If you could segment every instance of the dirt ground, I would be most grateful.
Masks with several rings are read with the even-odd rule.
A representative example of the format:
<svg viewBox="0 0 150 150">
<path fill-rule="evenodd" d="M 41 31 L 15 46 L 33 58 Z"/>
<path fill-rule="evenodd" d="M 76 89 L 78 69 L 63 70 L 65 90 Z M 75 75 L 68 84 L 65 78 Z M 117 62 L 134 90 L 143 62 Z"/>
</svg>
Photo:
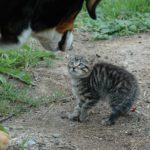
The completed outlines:
<svg viewBox="0 0 150 150">
<path fill-rule="evenodd" d="M 11 136 L 11 142 L 8 150 L 19 150 L 19 146 L 24 148 L 26 150 L 150 150 L 150 34 L 140 34 L 128 37 L 123 37 L 105 41 L 92 41 L 90 35 L 86 33 L 75 31 L 74 49 L 74 53 L 89 55 L 93 55 L 97 54 L 101 56 L 99 59 L 125 67 L 137 77 L 141 90 L 140 96 L 135 105 L 136 109 L 136 112 L 131 112 L 126 116 L 119 118 L 115 125 L 111 126 L 105 126 L 101 125 L 101 119 L 109 113 L 109 109 L 108 104 L 100 103 L 90 111 L 89 117 L 89 121 L 84 123 L 72 122 L 65 119 L 61 119 L 62 112 L 67 111 L 72 111 L 75 105 L 75 101 L 72 95 L 66 66 L 68 53 L 57 53 L 62 59 L 57 61 L 52 67 L 45 67 L 39 66 L 31 70 L 34 76 L 36 86 L 30 88 L 29 95 L 36 97 L 46 96 L 49 97 L 56 91 L 63 91 L 64 95 L 60 102 L 47 103 L 47 104 L 38 108 L 30 110 L 5 122 L 5 126 L 9 129 Z M 33 40 L 31 40 L 32 44 L 38 46 L 38 44 Z"/>
</svg>

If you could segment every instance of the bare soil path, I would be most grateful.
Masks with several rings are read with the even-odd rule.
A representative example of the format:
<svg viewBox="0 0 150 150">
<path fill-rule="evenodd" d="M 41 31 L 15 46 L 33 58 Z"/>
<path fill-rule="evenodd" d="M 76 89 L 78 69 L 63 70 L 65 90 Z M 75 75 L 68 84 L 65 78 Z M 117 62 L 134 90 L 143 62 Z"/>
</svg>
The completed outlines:
<svg viewBox="0 0 150 150">
<path fill-rule="evenodd" d="M 59 102 L 50 103 L 35 109 L 33 109 L 9 120 L 4 123 L 9 128 L 11 135 L 11 141 L 9 150 L 17 150 L 22 146 L 26 150 L 150 150 L 150 34 L 141 34 L 129 37 L 123 37 L 107 41 L 92 41 L 89 34 L 75 31 L 74 52 L 79 54 L 93 55 L 97 54 L 101 56 L 101 59 L 121 66 L 125 66 L 128 70 L 137 76 L 141 90 L 141 94 L 136 105 L 136 112 L 131 112 L 126 116 L 119 119 L 114 126 L 106 127 L 101 125 L 101 120 L 109 111 L 108 104 L 101 103 L 90 112 L 90 118 L 89 122 L 83 123 L 71 122 L 60 117 L 63 111 L 72 111 L 76 101 L 71 96 L 71 91 L 66 67 L 67 61 L 67 53 L 60 53 L 57 55 L 61 55 L 62 59 L 57 61 L 53 66 L 48 68 L 40 67 L 34 68 L 32 71 L 36 79 L 36 86 L 30 89 L 29 95 L 36 97 L 45 96 L 50 96 L 57 91 L 63 91 L 64 95 L 64 99 Z"/>
</svg>

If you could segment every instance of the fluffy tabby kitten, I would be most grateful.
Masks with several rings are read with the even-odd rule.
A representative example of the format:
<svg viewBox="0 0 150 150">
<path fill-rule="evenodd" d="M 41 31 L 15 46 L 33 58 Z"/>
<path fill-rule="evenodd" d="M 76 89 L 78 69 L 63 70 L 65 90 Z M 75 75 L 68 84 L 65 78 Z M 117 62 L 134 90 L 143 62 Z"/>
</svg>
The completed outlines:
<svg viewBox="0 0 150 150">
<path fill-rule="evenodd" d="M 139 93 L 138 85 L 136 80 L 134 76 L 132 74 L 125 70 L 117 66 L 111 64 L 103 63 L 105 62 L 100 62 L 93 64 L 87 59 L 84 57 L 80 56 L 76 56 L 73 58 L 71 58 L 68 64 L 68 70 L 71 77 L 72 89 L 73 93 L 77 100 L 77 105 L 74 109 L 73 113 L 68 113 L 67 116 L 70 120 L 77 121 L 82 121 L 86 120 L 87 116 L 87 111 L 92 107 L 100 100 L 105 100 L 107 96 L 109 100 L 109 104 L 112 109 L 112 111 L 110 115 L 102 120 L 103 125 L 110 125 L 115 123 L 119 116 L 123 114 L 128 112 L 131 107 L 133 103 L 136 99 Z"/>
</svg>

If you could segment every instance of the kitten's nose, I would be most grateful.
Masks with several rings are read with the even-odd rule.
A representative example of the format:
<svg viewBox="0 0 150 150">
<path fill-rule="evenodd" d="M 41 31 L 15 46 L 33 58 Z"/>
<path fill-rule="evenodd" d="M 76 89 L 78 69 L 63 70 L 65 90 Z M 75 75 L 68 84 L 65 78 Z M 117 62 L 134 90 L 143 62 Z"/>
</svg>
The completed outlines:
<svg viewBox="0 0 150 150">
<path fill-rule="evenodd" d="M 72 68 L 74 72 L 75 68 L 75 67 Z"/>
</svg>

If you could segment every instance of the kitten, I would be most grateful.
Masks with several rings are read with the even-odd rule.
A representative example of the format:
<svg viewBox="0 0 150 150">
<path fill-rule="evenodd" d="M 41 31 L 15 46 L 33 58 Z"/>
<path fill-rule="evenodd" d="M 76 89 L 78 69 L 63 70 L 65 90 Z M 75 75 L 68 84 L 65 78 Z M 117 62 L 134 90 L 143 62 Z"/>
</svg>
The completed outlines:
<svg viewBox="0 0 150 150">
<path fill-rule="evenodd" d="M 109 100 L 109 104 L 112 109 L 112 111 L 110 115 L 102 120 L 102 124 L 105 125 L 113 125 L 120 115 L 127 113 L 136 99 L 139 94 L 139 91 L 138 84 L 134 76 L 126 70 L 114 65 L 105 63 L 106 62 L 100 62 L 93 64 L 89 60 L 84 57 L 76 55 L 74 58 L 71 58 L 68 64 L 68 71 L 70 75 L 71 79 L 72 89 L 73 94 L 76 98 L 77 102 L 77 106 L 74 109 L 73 113 L 68 113 L 67 116 L 70 120 L 77 121 L 83 121 L 87 119 L 87 111 L 92 107 L 100 100 L 105 100 L 107 97 Z"/>
</svg>

